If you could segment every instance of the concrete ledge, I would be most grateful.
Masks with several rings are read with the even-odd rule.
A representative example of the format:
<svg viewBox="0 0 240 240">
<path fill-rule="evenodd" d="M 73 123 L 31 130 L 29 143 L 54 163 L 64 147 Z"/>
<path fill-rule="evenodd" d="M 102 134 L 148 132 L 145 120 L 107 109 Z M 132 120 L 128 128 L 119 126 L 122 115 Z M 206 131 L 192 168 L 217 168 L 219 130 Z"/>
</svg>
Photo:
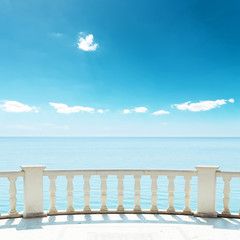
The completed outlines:
<svg viewBox="0 0 240 240">
<path fill-rule="evenodd" d="M 217 218 L 218 217 L 218 213 L 217 212 L 215 213 L 195 213 L 194 216 L 197 217 L 213 218 Z"/>
<path fill-rule="evenodd" d="M 194 212 L 188 212 L 188 213 L 180 211 L 176 211 L 172 213 L 170 213 L 166 211 L 161 211 L 151 212 L 148 210 L 143 210 L 136 212 L 132 210 L 124 210 L 124 212 L 119 212 L 115 210 L 108 210 L 107 212 L 103 212 L 98 210 L 92 210 L 89 212 L 79 210 L 75 210 L 75 211 L 70 213 L 66 211 L 58 211 L 55 213 L 47 213 L 48 216 L 68 215 L 77 215 L 82 214 L 86 215 L 95 214 L 148 214 L 152 215 L 157 214 L 176 215 L 180 215 L 193 216 L 194 214 Z"/>
<path fill-rule="evenodd" d="M 1 216 L 0 214 L 0 219 L 8 219 L 21 218 L 23 217 L 23 214 L 19 214 L 17 215 L 11 216 L 8 214 L 2 214 Z"/>
<path fill-rule="evenodd" d="M 135 214 L 139 214 L 156 215 L 154 214 L 169 215 L 173 216 L 175 215 L 190 216 L 208 218 L 239 218 L 240 220 L 240 214 L 235 213 L 229 214 L 224 214 L 217 212 L 215 213 L 217 214 L 211 214 L 192 212 L 188 212 L 188 213 L 180 211 L 175 211 L 174 213 L 170 213 L 166 211 L 162 211 L 160 210 L 156 212 L 151 212 L 148 210 L 143 210 L 139 212 L 134 212 L 131 210 L 126 210 L 123 212 L 118 212 L 115 210 L 108 210 L 108 212 L 101 212 L 98 210 L 91 210 L 91 212 L 87 212 L 82 210 L 77 210 L 73 212 L 69 212 L 62 210 L 61 210 L 54 213 L 50 213 L 46 212 L 35 214 L 28 214 L 27 216 L 22 213 L 17 214 L 19 215 L 12 216 L 5 214 L 0 215 L 0 219 L 4 219 L 25 218 L 38 218 L 50 216 L 69 215 L 98 215 L 106 215 L 111 214 L 109 215 L 118 214 L 129 214 L 133 215 Z"/>
<path fill-rule="evenodd" d="M 46 217 L 49 215 L 45 212 L 40 212 L 42 213 L 29 213 L 27 214 L 23 213 L 23 218 L 35 218 Z"/>
<path fill-rule="evenodd" d="M 240 214 L 233 214 L 235 213 L 231 214 L 223 214 L 219 213 L 218 216 L 220 218 L 239 218 L 240 220 Z"/>
</svg>

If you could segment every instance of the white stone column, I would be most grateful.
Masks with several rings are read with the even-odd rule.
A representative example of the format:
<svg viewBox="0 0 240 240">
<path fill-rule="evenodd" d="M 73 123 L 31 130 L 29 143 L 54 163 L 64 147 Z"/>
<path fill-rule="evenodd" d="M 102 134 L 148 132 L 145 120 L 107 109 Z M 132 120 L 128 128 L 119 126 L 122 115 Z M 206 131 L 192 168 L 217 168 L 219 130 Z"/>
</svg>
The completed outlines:
<svg viewBox="0 0 240 240">
<path fill-rule="evenodd" d="M 139 212 L 141 211 L 140 200 L 141 187 L 140 183 L 141 175 L 134 175 L 135 183 L 134 187 L 135 193 L 134 199 L 135 201 L 135 205 L 133 211 L 135 212 Z"/>
<path fill-rule="evenodd" d="M 183 210 L 184 213 L 191 213 L 190 201 L 191 199 L 191 180 L 192 176 L 185 175 L 184 177 L 185 181 L 185 196 L 184 198 L 185 202 L 185 206 Z"/>
<path fill-rule="evenodd" d="M 74 191 L 73 185 L 73 181 L 72 183 L 74 176 L 75 175 L 68 175 L 66 176 L 67 180 L 67 199 L 68 205 L 66 211 L 69 213 L 73 213 L 75 211 L 73 205 L 73 189 Z"/>
<path fill-rule="evenodd" d="M 197 173 L 198 179 L 198 201 L 197 216 L 212 217 L 217 217 L 216 206 L 216 171 L 217 171 L 219 167 L 217 166 L 196 166 Z"/>
<path fill-rule="evenodd" d="M 16 197 L 17 190 L 16 189 L 16 183 L 17 177 L 15 176 L 10 176 L 12 177 L 8 177 L 10 184 L 9 192 L 10 196 L 9 200 L 10 204 L 10 208 L 9 215 L 15 217 L 13 216 L 18 216 L 18 213 L 16 209 L 17 198 Z"/>
<path fill-rule="evenodd" d="M 21 167 L 24 172 L 24 209 L 23 216 L 24 218 L 31 217 L 44 216 L 43 205 L 43 172 L 45 168 L 45 166 L 21 166 Z"/>
<path fill-rule="evenodd" d="M 90 203 L 90 181 L 91 175 L 83 175 L 84 183 L 84 201 L 85 205 L 84 206 L 84 210 L 82 211 L 87 212 L 91 212 Z"/>
<path fill-rule="evenodd" d="M 101 204 L 102 202 L 100 210 L 102 212 L 106 212 L 108 211 L 107 202 L 107 179 L 108 175 L 102 175 L 100 176 L 101 180 Z"/>
<path fill-rule="evenodd" d="M 55 214 L 57 213 L 56 204 L 56 180 L 57 176 L 48 176 L 50 181 L 49 188 L 50 195 L 49 196 L 50 203 L 49 214 Z"/>
<path fill-rule="evenodd" d="M 224 187 L 223 194 L 224 194 L 223 201 L 224 208 L 222 212 L 222 214 L 231 214 L 229 207 L 230 201 L 230 185 L 231 177 L 229 176 L 224 176 L 223 179 L 224 183 Z"/>
<path fill-rule="evenodd" d="M 151 198 L 152 205 L 150 209 L 151 212 L 158 212 L 157 202 L 158 198 L 157 193 L 158 187 L 157 183 L 158 177 L 158 175 L 151 175 L 152 185 L 151 184 L 151 189 L 152 193 Z"/>
<path fill-rule="evenodd" d="M 168 214 L 169 213 L 173 213 L 175 212 L 174 203 L 174 195 L 175 187 L 174 183 L 175 177 L 176 176 L 170 175 L 168 177 L 169 182 L 168 187 L 168 201 L 169 205 L 167 209 Z"/>
</svg>

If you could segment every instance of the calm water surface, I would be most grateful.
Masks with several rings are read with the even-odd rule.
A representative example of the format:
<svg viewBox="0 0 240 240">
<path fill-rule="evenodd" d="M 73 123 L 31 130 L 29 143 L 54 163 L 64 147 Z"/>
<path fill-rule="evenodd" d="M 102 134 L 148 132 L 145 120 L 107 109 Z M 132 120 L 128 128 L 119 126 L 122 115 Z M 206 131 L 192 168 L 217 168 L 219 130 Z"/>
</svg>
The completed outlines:
<svg viewBox="0 0 240 240">
<path fill-rule="evenodd" d="M 155 169 L 186 169 L 193 170 L 196 165 L 216 165 L 220 166 L 220 170 L 240 171 L 240 138 L 0 138 L 0 162 L 2 171 L 9 170 L 19 170 L 21 165 L 45 165 L 47 169 Z M 148 176 L 143 176 L 141 180 L 141 205 L 143 209 L 150 208 L 151 204 L 150 199 L 151 194 L 150 190 L 151 182 Z M 58 177 L 56 182 L 57 186 L 57 200 L 56 204 L 58 209 L 65 209 L 67 205 L 66 196 L 66 179 L 63 177 Z M 74 207 L 80 210 L 83 206 L 83 180 L 81 176 L 74 177 Z M 167 178 L 161 176 L 158 180 L 158 207 L 161 209 L 167 209 Z M 4 213 L 8 211 L 9 185 L 8 180 L 2 178 L 0 181 L 0 212 Z M 100 207 L 100 182 L 98 176 L 92 176 L 91 181 L 91 207 L 96 209 Z M 175 181 L 175 206 L 178 211 L 184 208 L 184 181 L 181 177 L 177 177 Z M 237 212 L 240 204 L 240 179 L 232 179 L 231 184 L 232 191 L 230 207 L 233 212 Z M 109 176 L 108 181 L 108 204 L 109 208 L 116 208 L 117 204 L 117 182 L 115 176 Z M 133 177 L 129 176 L 125 178 L 125 192 L 124 205 L 128 208 L 132 208 L 134 204 Z M 18 211 L 23 211 L 23 196 L 22 181 L 20 177 L 17 182 L 17 187 L 18 191 L 17 196 L 18 200 L 17 207 Z M 219 178 L 217 190 L 217 210 L 223 210 L 222 197 L 223 183 Z M 47 178 L 44 178 L 44 207 L 46 211 L 49 207 L 49 182 Z M 196 193 L 197 183 L 195 178 L 192 179 L 192 193 L 191 206 L 193 210 L 196 210 L 196 202 L 197 198 Z"/>
</svg>

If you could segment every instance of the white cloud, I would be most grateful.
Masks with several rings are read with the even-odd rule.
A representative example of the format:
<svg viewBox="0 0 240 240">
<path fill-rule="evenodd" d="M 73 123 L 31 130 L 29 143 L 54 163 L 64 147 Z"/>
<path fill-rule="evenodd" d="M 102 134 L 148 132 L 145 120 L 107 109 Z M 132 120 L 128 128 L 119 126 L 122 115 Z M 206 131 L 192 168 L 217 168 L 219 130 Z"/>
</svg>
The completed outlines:
<svg viewBox="0 0 240 240">
<path fill-rule="evenodd" d="M 132 110 L 138 113 L 143 113 L 147 112 L 147 108 L 145 107 L 137 107 Z"/>
<path fill-rule="evenodd" d="M 97 112 L 102 114 L 103 112 L 104 114 L 104 110 L 100 109 L 98 109 Z"/>
<path fill-rule="evenodd" d="M 98 45 L 97 43 L 93 43 L 94 39 L 93 35 L 91 34 L 87 35 L 85 38 L 81 37 L 79 38 L 78 47 L 78 48 L 83 50 L 86 51 L 95 51 L 97 49 Z"/>
<path fill-rule="evenodd" d="M 123 112 L 125 114 L 129 114 L 133 112 L 142 113 L 148 112 L 146 111 L 149 110 L 145 107 L 136 107 L 133 109 L 124 109 Z"/>
<path fill-rule="evenodd" d="M 124 109 L 123 112 L 125 114 L 130 114 L 131 112 L 132 111 L 128 109 Z"/>
<path fill-rule="evenodd" d="M 4 111 L 9 112 L 13 112 L 17 113 L 22 112 L 39 112 L 38 108 L 34 106 L 32 106 L 26 105 L 16 101 L 11 101 L 6 100 L 2 101 L 3 103 L 4 104 L 0 104 L 0 109 L 2 109 Z"/>
<path fill-rule="evenodd" d="M 225 100 L 223 99 L 219 99 L 221 100 L 209 101 L 201 101 L 197 103 L 191 103 L 191 101 L 186 102 L 181 104 L 174 104 L 175 107 L 180 110 L 187 110 L 197 112 L 202 111 L 206 111 L 210 110 L 214 108 L 220 107 L 222 105 L 226 104 L 227 102 L 234 103 L 234 99 Z"/>
<path fill-rule="evenodd" d="M 102 109 L 98 109 L 97 112 L 101 114 L 105 113 L 109 111 L 109 109 L 105 109 L 105 110 Z"/>
<path fill-rule="evenodd" d="M 56 109 L 58 113 L 68 114 L 73 113 L 82 112 L 80 111 L 85 112 L 94 112 L 94 108 L 89 107 L 77 106 L 69 107 L 65 104 L 59 103 L 48 103 Z"/>
<path fill-rule="evenodd" d="M 170 112 L 164 110 L 160 110 L 155 112 L 151 113 L 154 115 L 159 115 L 170 114 Z"/>
</svg>

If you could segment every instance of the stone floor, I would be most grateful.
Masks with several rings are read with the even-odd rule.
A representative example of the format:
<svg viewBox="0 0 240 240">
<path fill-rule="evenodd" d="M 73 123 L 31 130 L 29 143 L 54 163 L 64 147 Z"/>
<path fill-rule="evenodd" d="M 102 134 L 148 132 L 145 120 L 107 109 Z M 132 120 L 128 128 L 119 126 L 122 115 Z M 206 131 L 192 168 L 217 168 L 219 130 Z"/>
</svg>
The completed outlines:
<svg viewBox="0 0 240 240">
<path fill-rule="evenodd" d="M 204 218 L 180 215 L 126 214 L 108 214 L 104 215 L 100 214 L 90 215 L 68 215 L 52 216 L 43 218 L 25 219 L 20 218 L 14 219 L 4 219 L 0 220 L 0 240 L 39 240 L 103 240 L 128 240 L 132 239 L 137 240 L 162 240 L 200 239 L 207 239 L 212 240 L 216 239 L 233 240 L 240 240 L 240 219 L 214 218 Z"/>
</svg>

